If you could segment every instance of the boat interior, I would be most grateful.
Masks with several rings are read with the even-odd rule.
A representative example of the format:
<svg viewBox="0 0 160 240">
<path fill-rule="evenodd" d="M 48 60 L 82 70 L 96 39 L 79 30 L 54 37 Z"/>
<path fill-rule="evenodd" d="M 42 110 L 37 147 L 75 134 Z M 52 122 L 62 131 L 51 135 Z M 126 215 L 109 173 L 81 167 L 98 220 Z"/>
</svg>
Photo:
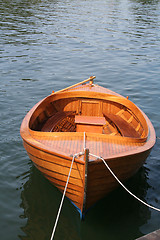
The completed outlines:
<svg viewBox="0 0 160 240">
<path fill-rule="evenodd" d="M 48 132 L 90 132 L 94 133 L 135 138 L 143 138 L 147 136 L 148 130 L 144 119 L 138 118 L 136 114 L 127 106 L 118 102 L 108 100 L 93 98 L 72 97 L 68 98 L 58 98 L 54 100 L 51 95 L 47 98 L 36 108 L 31 117 L 29 124 L 30 129 L 35 131 Z M 141 113 L 138 113 L 138 117 L 142 115 Z"/>
</svg>

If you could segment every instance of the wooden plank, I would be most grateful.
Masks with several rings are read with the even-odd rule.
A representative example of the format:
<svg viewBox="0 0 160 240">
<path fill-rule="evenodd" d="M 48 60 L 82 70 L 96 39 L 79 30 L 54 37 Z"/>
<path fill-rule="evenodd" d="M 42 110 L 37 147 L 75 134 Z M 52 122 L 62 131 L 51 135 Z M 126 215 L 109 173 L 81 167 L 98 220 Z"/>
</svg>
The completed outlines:
<svg viewBox="0 0 160 240">
<path fill-rule="evenodd" d="M 135 138 L 139 138 L 140 136 L 138 132 L 126 121 L 122 118 L 120 116 L 109 113 L 106 114 L 105 112 L 104 116 L 112 121 L 118 128 L 122 135 L 122 136 Z"/>
<path fill-rule="evenodd" d="M 138 240 L 159 240 L 160 238 L 160 229 L 159 229 L 155 231 L 146 235 L 139 238 L 136 239 Z"/>
<path fill-rule="evenodd" d="M 43 126 L 41 130 L 42 131 L 47 132 L 51 132 L 55 126 L 57 124 L 61 121 L 68 116 L 73 114 L 75 112 L 71 111 L 66 111 L 68 112 L 58 112 L 48 119 Z"/>
<path fill-rule="evenodd" d="M 85 124 L 96 125 L 102 125 L 102 126 L 106 124 L 106 121 L 104 117 L 88 116 L 76 115 L 75 118 L 75 123 Z"/>
<path fill-rule="evenodd" d="M 80 113 L 85 116 L 99 116 L 100 114 L 100 101 L 96 101 L 92 99 L 93 100 L 82 100 L 81 102 Z"/>
<path fill-rule="evenodd" d="M 54 185 L 54 183 L 57 184 L 62 185 L 60 186 L 65 186 L 67 178 L 67 176 L 63 174 L 56 172 L 54 172 L 48 169 L 41 167 L 41 166 L 34 163 L 39 170 L 44 174 L 42 175 L 48 176 L 46 177 L 51 179 L 50 180 Z M 82 191 L 83 185 L 83 179 L 81 178 L 77 179 L 79 178 L 73 178 L 71 175 L 69 183 L 70 188 L 75 189 L 80 192 Z"/>
<path fill-rule="evenodd" d="M 78 132 L 88 132 L 101 133 L 102 135 L 103 126 L 104 126 L 106 122 L 104 117 L 88 116 L 81 116 L 77 115 L 75 116 L 76 130 Z"/>
<path fill-rule="evenodd" d="M 54 162 L 54 164 L 56 164 L 60 166 L 64 166 L 70 168 L 71 161 L 72 160 L 61 156 L 59 156 L 42 151 L 39 149 L 34 148 L 34 147 L 29 145 L 25 143 L 24 142 L 24 146 L 25 148 L 28 153 L 29 154 L 34 156 L 41 160 L 42 159 L 44 161 L 50 162 L 50 163 Z M 73 169 L 77 169 L 81 172 L 83 172 L 84 165 L 84 161 L 81 162 L 83 163 L 77 162 L 75 161 L 73 164 Z M 77 158 L 76 160 L 78 160 Z"/>
<path fill-rule="evenodd" d="M 88 170 L 89 153 L 89 149 L 86 148 L 84 154 L 85 165 L 84 174 L 84 186 L 83 193 L 84 191 L 83 198 L 83 208 L 82 212 L 85 212 L 86 208 L 86 204 L 87 192 L 88 185 L 87 184 Z"/>
<path fill-rule="evenodd" d="M 36 157 L 33 156 L 28 153 L 29 155 L 29 156 L 35 164 L 45 169 L 47 169 L 51 171 L 49 172 L 56 173 L 63 175 L 61 176 L 65 175 L 63 176 L 68 176 L 69 171 L 69 167 L 63 166 L 59 166 L 61 165 L 55 164 L 53 161 L 52 163 L 48 161 L 44 161 L 43 159 L 41 160 Z M 72 169 L 72 172 L 71 177 L 72 177 L 78 180 L 78 179 L 82 179 L 82 177 L 80 176 L 82 176 L 80 171 L 77 171 L 77 169 Z"/>
</svg>

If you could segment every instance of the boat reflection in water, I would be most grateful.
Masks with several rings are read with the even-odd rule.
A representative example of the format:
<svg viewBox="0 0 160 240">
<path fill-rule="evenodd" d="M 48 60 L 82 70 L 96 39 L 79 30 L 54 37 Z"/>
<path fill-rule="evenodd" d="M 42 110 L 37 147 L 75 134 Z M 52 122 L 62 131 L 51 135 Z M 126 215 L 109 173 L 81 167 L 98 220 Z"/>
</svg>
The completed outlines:
<svg viewBox="0 0 160 240">
<path fill-rule="evenodd" d="M 42 239 L 50 239 L 51 233 L 57 212 L 57 211 L 61 197 L 61 193 L 47 181 L 37 169 L 32 165 L 30 171 L 29 180 L 23 185 L 23 189 L 21 193 L 21 199 L 22 201 L 20 205 L 24 210 L 24 214 L 20 215 L 20 218 L 26 220 L 24 226 L 21 227 L 21 231 L 25 232 L 18 237 L 23 240 L 37 239 L 41 240 Z M 68 199 L 66 199 L 63 206 L 63 212 L 61 216 L 61 220 L 57 229 L 56 235 L 60 237 L 59 239 L 65 239 L 74 240 L 72 239 L 80 240 L 79 234 L 80 230 L 79 214 L 75 208 Z"/>
<path fill-rule="evenodd" d="M 85 221 L 80 221 L 79 215 L 77 211 L 68 199 L 66 198 L 64 203 L 60 221 L 56 233 L 56 239 L 69 239 L 82 240 L 83 233 L 87 232 L 90 237 L 94 237 L 94 239 L 98 239 L 101 234 L 106 236 L 110 239 L 121 239 L 119 238 L 125 231 L 125 239 L 134 239 L 142 235 L 140 229 L 150 218 L 151 213 L 149 209 L 131 197 L 120 187 L 98 202 L 86 216 Z M 21 193 L 21 206 L 24 210 L 24 214 L 19 217 L 22 219 L 26 219 L 26 224 L 20 229 L 25 233 L 19 236 L 20 240 L 40 239 L 50 239 L 51 232 L 53 227 L 54 220 L 56 216 L 61 196 L 60 192 L 48 182 L 33 165 L 30 170 L 29 180 L 23 185 L 23 189 Z M 150 187 L 147 182 L 147 178 L 148 170 L 144 167 L 142 167 L 135 176 L 126 182 L 126 186 L 133 192 L 143 200 L 146 196 L 147 191 Z M 116 225 L 116 231 L 114 230 Z"/>
</svg>

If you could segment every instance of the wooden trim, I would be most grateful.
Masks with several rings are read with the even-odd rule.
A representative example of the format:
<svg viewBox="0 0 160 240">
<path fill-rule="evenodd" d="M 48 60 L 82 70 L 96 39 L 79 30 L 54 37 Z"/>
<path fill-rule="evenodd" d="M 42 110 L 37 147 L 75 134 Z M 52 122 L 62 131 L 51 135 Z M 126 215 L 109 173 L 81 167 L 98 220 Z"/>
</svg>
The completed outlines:
<svg viewBox="0 0 160 240">
<path fill-rule="evenodd" d="M 86 205 L 87 191 L 87 184 L 88 170 L 89 155 L 89 149 L 85 149 L 84 152 L 85 150 L 84 155 L 85 166 L 84 169 L 84 189 L 83 204 L 82 213 L 84 213 L 86 209 Z"/>
</svg>

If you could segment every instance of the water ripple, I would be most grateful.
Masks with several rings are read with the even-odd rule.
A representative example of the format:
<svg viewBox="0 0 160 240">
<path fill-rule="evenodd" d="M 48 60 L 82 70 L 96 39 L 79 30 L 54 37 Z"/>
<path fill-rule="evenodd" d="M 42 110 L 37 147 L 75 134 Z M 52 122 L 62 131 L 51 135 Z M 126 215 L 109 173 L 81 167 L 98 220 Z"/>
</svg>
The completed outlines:
<svg viewBox="0 0 160 240">
<path fill-rule="evenodd" d="M 158 0 L 124 0 L 116 1 L 94 0 L 70 1 L 46 0 L 42 1 L 38 0 L 10 1 L 1 1 L 0 16 L 0 38 L 1 42 L 0 53 L 1 64 L 0 69 L 1 76 L 0 87 L 0 159 L 1 171 L 0 176 L 1 184 L 0 189 L 3 193 L 0 197 L 0 218 L 1 222 L 0 231 L 3 240 L 16 239 L 49 239 L 50 234 L 60 199 L 60 193 L 50 185 L 32 165 L 22 145 L 19 130 L 22 119 L 32 106 L 41 99 L 52 92 L 68 86 L 84 79 L 91 75 L 97 75 L 96 81 L 103 86 L 127 96 L 146 112 L 153 123 L 157 136 L 157 142 L 143 169 L 135 177 L 131 186 L 139 194 L 151 204 L 158 206 L 160 202 L 160 189 L 158 180 L 159 172 L 160 127 L 159 122 L 160 114 L 158 110 L 160 105 L 160 83 L 159 79 L 160 55 L 160 4 Z M 105 239 L 134 239 L 159 227 L 158 214 L 152 212 L 131 200 L 129 196 L 118 190 L 112 197 L 104 200 L 89 212 L 84 223 L 80 224 L 78 215 L 73 206 L 66 201 L 59 230 L 56 239 Z M 117 208 L 117 198 L 120 202 Z M 115 215 L 111 214 L 115 208 Z M 108 210 L 106 203 L 110 206 Z M 116 226 L 117 231 L 112 228 Z"/>
</svg>

